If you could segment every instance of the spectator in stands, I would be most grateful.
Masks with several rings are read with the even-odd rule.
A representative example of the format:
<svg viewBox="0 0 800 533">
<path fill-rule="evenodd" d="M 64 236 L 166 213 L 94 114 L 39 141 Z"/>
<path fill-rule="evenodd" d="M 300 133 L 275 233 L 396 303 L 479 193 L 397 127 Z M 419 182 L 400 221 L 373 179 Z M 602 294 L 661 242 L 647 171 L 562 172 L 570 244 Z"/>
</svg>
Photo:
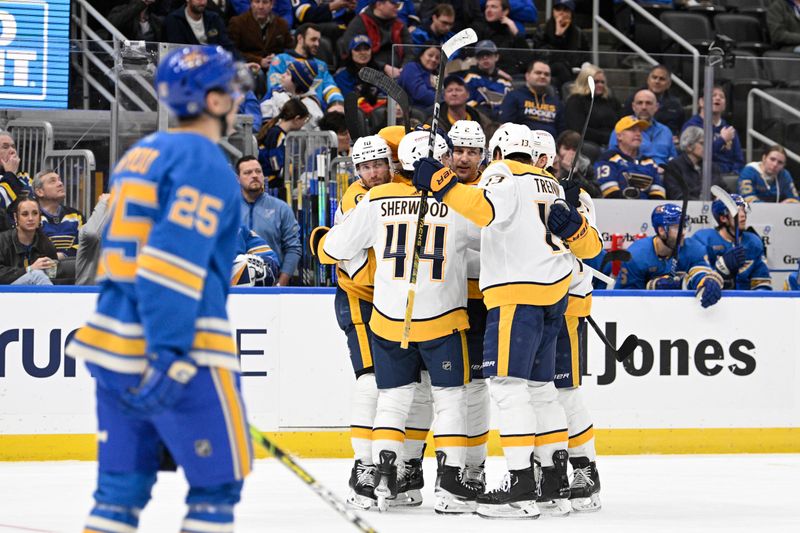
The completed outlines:
<svg viewBox="0 0 800 533">
<path fill-rule="evenodd" d="M 332 0 L 328 1 L 306 0 L 293 0 L 295 20 L 300 24 L 311 23 L 316 23 L 323 35 L 335 42 L 342 34 L 347 25 L 354 16 L 356 11 L 356 0 Z"/>
<path fill-rule="evenodd" d="M 473 108 L 468 106 L 469 92 L 464 79 L 457 75 L 451 74 L 444 79 L 443 86 L 443 97 L 444 101 L 440 107 L 439 121 L 438 125 L 445 133 L 449 132 L 451 126 L 458 120 L 468 120 L 478 122 L 481 126 L 484 132 L 488 132 L 493 133 L 495 128 L 489 119 Z M 429 117 L 425 122 L 429 124 L 431 121 Z"/>
<path fill-rule="evenodd" d="M 338 145 L 337 148 L 337 156 L 349 156 L 351 144 L 351 139 L 344 113 L 335 111 L 325 114 L 319 122 L 319 127 L 320 131 L 331 131 L 336 133 Z"/>
<path fill-rule="evenodd" d="M 254 134 L 257 134 L 261 129 L 263 122 L 263 117 L 259 101 L 254 92 L 250 89 L 245 95 L 240 105 L 237 113 L 250 115 L 253 119 L 253 123 L 252 130 Z"/>
<path fill-rule="evenodd" d="M 738 135 L 734 127 L 728 124 L 722 117 L 726 107 L 726 96 L 724 90 L 718 86 L 714 86 L 712 93 L 712 121 L 714 133 L 713 152 L 713 161 L 718 164 L 722 173 L 727 174 L 739 173 L 744 165 L 744 157 Z M 692 117 L 685 123 L 682 129 L 694 125 L 703 128 L 704 102 L 702 95 L 698 100 L 699 114 Z"/>
<path fill-rule="evenodd" d="M 288 133 L 301 130 L 310 118 L 309 111 L 299 99 L 293 98 L 285 102 L 279 114 L 264 124 L 257 138 L 259 145 L 259 151 L 258 160 L 262 167 L 262 182 L 265 175 L 271 193 L 276 194 L 283 198 L 290 198 L 284 189 L 283 170 L 285 159 L 285 138 Z"/>
<path fill-rule="evenodd" d="M 576 155 L 581 136 L 579 132 L 572 130 L 566 130 L 560 134 L 556 140 L 557 156 L 554 162 L 555 175 L 561 180 L 568 176 Z M 595 178 L 594 171 L 592 164 L 589 158 L 582 154 L 578 157 L 572 179 L 579 187 L 585 190 L 594 198 L 602 197 L 600 189 Z"/>
<path fill-rule="evenodd" d="M 264 187 L 264 177 L 260 163 L 254 156 L 244 156 L 237 161 L 235 166 L 242 192 L 241 210 L 243 223 L 265 241 L 277 255 L 280 266 L 280 272 L 276 286 L 287 286 L 301 258 L 302 248 L 298 224 L 292 210 L 286 202 L 265 192 Z"/>
<path fill-rule="evenodd" d="M 349 52 L 344 65 L 334 74 L 334 80 L 344 95 L 355 92 L 359 99 L 359 106 L 366 115 L 370 114 L 377 108 L 386 104 L 386 99 L 375 86 L 364 82 L 358 77 L 358 71 L 364 67 L 370 67 L 380 71 L 380 67 L 372 60 L 371 42 L 367 35 L 355 35 L 349 44 Z"/>
<path fill-rule="evenodd" d="M 581 132 L 589 109 L 591 100 L 588 77 L 593 76 L 595 83 L 595 93 L 593 109 L 586 132 L 585 141 L 592 142 L 603 148 L 609 143 L 609 138 L 620 115 L 621 107 L 618 101 L 611 93 L 607 85 L 605 74 L 602 70 L 592 64 L 586 64 L 580 71 L 565 103 L 565 128 Z"/>
<path fill-rule="evenodd" d="M 634 94 L 633 101 L 633 114 L 637 119 L 646 121 L 651 125 L 646 129 L 642 131 L 642 143 L 640 147 L 640 156 L 651 157 L 659 165 L 664 165 L 671 159 L 677 156 L 671 131 L 668 127 L 658 122 L 655 117 L 658 110 L 658 103 L 655 94 L 647 89 L 641 89 Z M 616 133 L 612 131 L 608 145 L 611 149 L 617 146 Z"/>
<path fill-rule="evenodd" d="M 576 7 L 574 0 L 556 0 L 553 4 L 552 15 L 544 25 L 540 26 L 534 36 L 534 49 L 541 49 L 552 50 L 549 63 L 553 72 L 554 85 L 559 88 L 565 83 L 573 79 L 572 68 L 580 67 L 588 58 L 589 43 L 588 38 L 573 22 Z"/>
<path fill-rule="evenodd" d="M 664 180 L 667 198 L 673 200 L 683 200 L 683 194 L 675 175 L 682 176 L 687 185 L 689 200 L 700 200 L 702 189 L 702 166 L 704 142 L 704 133 L 702 129 L 696 126 L 689 126 L 680 135 L 680 154 L 667 163 L 664 174 Z M 723 185 L 718 165 L 712 163 L 712 185 Z"/>
<path fill-rule="evenodd" d="M 642 131 L 649 127 L 649 123 L 631 115 L 620 118 L 615 127 L 618 141 L 618 147 L 610 149 L 599 157 L 594 166 L 599 185 L 604 198 L 633 199 L 665 199 L 665 191 L 659 170 L 655 162 L 650 157 L 641 157 L 639 151 L 642 141 Z"/>
<path fill-rule="evenodd" d="M 768 7 L 766 16 L 767 26 L 772 44 L 786 51 L 792 51 L 796 53 L 800 53 L 800 0 L 772 0 L 772 2 Z"/>
<path fill-rule="evenodd" d="M 7 213 L 9 207 L 17 198 L 23 192 L 27 192 L 32 193 L 26 174 L 19 172 L 20 159 L 16 150 L 16 145 L 14 140 L 10 133 L 0 130 L 0 218 L 4 222 L 0 222 L 0 228 L 7 226 L 10 221 L 10 212 Z"/>
<path fill-rule="evenodd" d="M 496 67 L 499 57 L 498 50 L 494 42 L 487 40 L 477 42 L 475 49 L 476 64 L 470 67 L 466 72 L 462 73 L 470 93 L 468 104 L 474 107 L 494 120 L 498 119 L 498 112 L 504 96 L 512 90 L 511 76 Z"/>
<path fill-rule="evenodd" d="M 491 40 L 500 49 L 530 49 L 523 33 L 509 16 L 509 5 L 508 0 L 487 0 L 484 9 L 484 17 L 473 21 L 472 26 L 476 32 L 479 40 Z M 500 56 L 499 68 L 513 75 L 521 73 L 525 63 L 525 58 L 524 54 L 505 52 Z"/>
<path fill-rule="evenodd" d="M 457 33 L 467 27 L 471 27 L 473 22 L 482 16 L 482 9 L 479 0 L 422 0 L 419 14 L 420 20 L 430 20 L 433 12 L 437 6 L 443 3 L 447 3 L 453 7 L 455 15 L 455 22 L 452 31 Z"/>
<path fill-rule="evenodd" d="M 785 168 L 786 162 L 786 151 L 781 145 L 774 145 L 764 148 L 760 162 L 752 162 L 742 169 L 738 182 L 738 192 L 748 203 L 757 202 L 782 203 L 796 203 L 800 201 L 797 190 L 790 172 Z"/>
<path fill-rule="evenodd" d="M 394 51 L 395 56 L 393 62 L 392 51 L 393 44 L 408 45 L 412 43 L 408 28 L 398 16 L 400 4 L 408 3 L 395 0 L 371 0 L 371 5 L 359 13 L 349 24 L 343 37 L 340 41 L 342 47 L 346 46 L 355 35 L 365 34 L 369 37 L 372 47 L 373 59 L 387 75 L 394 78 L 399 77 L 402 66 L 409 61 L 409 55 L 403 46 Z"/>
<path fill-rule="evenodd" d="M 267 98 L 272 97 L 272 91 L 281 84 L 281 75 L 287 71 L 290 63 L 296 60 L 306 60 L 312 67 L 315 72 L 314 87 L 319 102 L 323 105 L 323 109 L 333 109 L 339 107 L 342 112 L 344 99 L 341 92 L 335 83 L 326 63 L 315 57 L 319 50 L 321 35 L 319 28 L 313 24 L 302 24 L 296 31 L 295 35 L 296 41 L 294 49 L 276 55 L 269 68 Z"/>
<path fill-rule="evenodd" d="M 413 32 L 421 22 L 421 20 L 430 20 L 430 15 L 429 14 L 424 17 L 420 17 L 416 12 L 415 2 L 410 1 L 402 1 L 396 17 L 404 23 L 408 29 L 409 33 Z M 359 13 L 363 12 L 375 0 L 357 0 L 356 12 Z M 437 4 L 440 2 L 437 0 L 432 0 Z"/>
<path fill-rule="evenodd" d="M 422 44 L 430 42 L 435 42 L 438 44 L 442 44 L 455 34 L 452 30 L 455 20 L 455 12 L 451 5 L 443 3 L 436 6 L 432 14 L 430 19 L 425 21 L 416 28 L 411 34 L 412 41 L 416 44 Z"/>
<path fill-rule="evenodd" d="M 33 186 L 34 192 L 38 200 L 42 217 L 42 229 L 58 252 L 58 259 L 74 258 L 77 252 L 79 231 L 85 222 L 85 217 L 80 211 L 65 205 L 66 191 L 60 176 L 52 169 L 45 169 L 34 175 Z"/>
<path fill-rule="evenodd" d="M 219 45 L 235 54 L 235 47 L 228 35 L 224 19 L 215 11 L 206 9 L 208 0 L 186 0 L 186 5 L 175 10 L 168 14 L 164 21 L 162 41 L 170 43 L 189 44 L 202 44 Z"/>
<path fill-rule="evenodd" d="M 94 285 L 101 251 L 101 243 L 102 233 L 109 219 L 110 213 L 108 206 L 110 198 L 109 193 L 103 193 L 99 198 L 91 215 L 79 232 L 79 244 L 76 257 L 75 272 L 75 285 Z"/>
<path fill-rule="evenodd" d="M 564 122 L 562 106 L 555 89 L 550 85 L 551 73 L 549 65 L 542 60 L 536 59 L 530 63 L 525 76 L 526 87 L 515 90 L 506 95 L 500 109 L 500 122 L 512 122 L 526 125 L 533 130 L 539 129 L 547 131 L 555 138 L 564 128 Z M 491 2 L 498 0 L 487 0 Z"/>
<path fill-rule="evenodd" d="M 17 226 L 0 234 L 0 284 L 9 285 L 52 285 L 51 279 L 55 277 L 55 273 L 57 266 L 57 250 L 40 228 L 41 214 L 38 203 L 35 198 L 22 194 L 11 208 Z"/>
<path fill-rule="evenodd" d="M 268 70 L 274 55 L 280 53 L 291 44 L 291 38 L 287 22 L 273 13 L 273 0 L 252 0 L 248 11 L 239 15 L 232 17 L 228 25 L 228 30 L 232 41 L 246 61 L 257 64 L 264 70 Z"/>
<path fill-rule="evenodd" d="M 312 88 L 317 75 L 314 63 L 306 60 L 299 59 L 289 62 L 287 70 L 279 75 L 280 87 L 274 88 L 272 95 L 261 103 L 261 110 L 264 120 L 270 120 L 277 116 L 287 101 L 293 98 L 301 100 L 308 112 L 310 118 L 303 128 L 309 130 L 314 130 L 325 111 L 325 104 L 318 99 L 318 93 Z M 344 106 L 337 106 L 336 110 L 341 110 Z"/>
<path fill-rule="evenodd" d="M 437 72 L 440 60 L 440 51 L 436 44 L 430 42 L 430 46 L 424 47 L 416 60 L 409 63 L 405 66 L 398 80 L 398 84 L 408 93 L 411 105 L 425 110 L 434 104 L 435 94 L 435 88 L 433 84 L 433 79 Z"/>
<path fill-rule="evenodd" d="M 682 105 L 678 99 L 670 93 L 671 82 L 671 71 L 664 65 L 655 65 L 649 72 L 645 87 L 655 94 L 658 102 L 658 110 L 655 116 L 656 120 L 665 125 L 671 130 L 675 143 L 685 120 L 685 113 Z M 633 114 L 632 108 L 633 94 L 627 101 L 623 110 L 624 114 Z"/>
<path fill-rule="evenodd" d="M 158 15 L 153 8 L 157 0 L 128 0 L 125 4 L 117 6 L 111 9 L 107 16 L 108 21 L 113 25 L 128 39 L 152 42 L 159 41 L 162 35 L 163 17 Z"/>
</svg>

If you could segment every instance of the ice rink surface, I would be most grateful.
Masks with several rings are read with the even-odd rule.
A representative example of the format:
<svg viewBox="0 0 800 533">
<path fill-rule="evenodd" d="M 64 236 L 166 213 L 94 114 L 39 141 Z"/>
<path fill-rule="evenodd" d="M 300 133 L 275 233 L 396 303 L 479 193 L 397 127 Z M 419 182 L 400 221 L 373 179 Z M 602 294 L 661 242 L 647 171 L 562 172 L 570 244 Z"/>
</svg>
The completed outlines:
<svg viewBox="0 0 800 533">
<path fill-rule="evenodd" d="M 709 531 L 800 532 L 800 496 L 797 489 L 800 476 L 800 455 L 726 455 L 714 456 L 683 455 L 677 456 L 601 456 L 597 466 L 601 476 L 603 509 L 599 512 L 562 518 L 544 517 L 534 521 L 485 520 L 474 516 L 437 516 L 432 509 L 435 459 L 425 459 L 426 488 L 423 493 L 425 500 L 421 508 L 383 514 L 371 512 L 361 514 L 379 533 L 516 532 L 543 530 L 563 532 L 704 532 Z M 79 532 L 92 501 L 96 464 L 91 462 L 0 463 L 0 532 Z M 259 460 L 245 486 L 242 503 L 237 508 L 237 532 L 352 532 L 356 530 L 283 466 L 271 459 Z M 182 501 L 186 486 L 181 474 L 161 474 L 150 503 L 142 515 L 140 532 L 178 532 L 184 508 Z M 351 460 L 305 459 L 300 464 L 344 499 Z M 490 488 L 496 486 L 506 466 L 501 458 L 490 458 L 487 464 Z"/>
</svg>

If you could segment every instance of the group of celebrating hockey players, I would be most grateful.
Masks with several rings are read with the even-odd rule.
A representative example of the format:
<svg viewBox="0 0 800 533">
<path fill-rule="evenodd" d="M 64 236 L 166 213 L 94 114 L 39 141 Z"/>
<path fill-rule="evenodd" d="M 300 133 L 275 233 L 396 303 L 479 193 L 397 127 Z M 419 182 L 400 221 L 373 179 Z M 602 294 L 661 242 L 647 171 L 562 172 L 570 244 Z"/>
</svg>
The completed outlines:
<svg viewBox="0 0 800 533">
<path fill-rule="evenodd" d="M 537 518 L 541 508 L 553 514 L 600 509 L 592 423 L 580 397 L 580 341 L 591 306 L 592 277 L 580 260 L 596 256 L 602 247 L 591 198 L 577 187 L 559 183 L 549 171 L 556 155 L 552 135 L 510 122 L 500 127 L 488 143 L 478 122 L 458 120 L 449 131 L 449 140 L 436 133 L 432 158 L 428 156 L 430 130 L 406 132 L 396 126 L 356 141 L 351 154 L 359 177 L 345 194 L 333 228 L 318 227 L 311 236 L 311 250 L 323 264 L 338 264 L 339 284 L 335 301 L 337 319 L 346 336 L 356 377 L 351 432 L 355 461 L 351 474 L 349 504 L 362 509 L 420 505 L 425 438 L 432 424 L 437 461 L 434 509 L 441 514 L 475 513 L 486 518 Z M 509 471 L 499 487 L 487 491 L 484 469 L 488 441 L 490 396 L 496 404 L 501 443 Z M 408 349 L 401 346 L 413 242 L 423 190 L 428 192 Z M 568 480 L 568 462 L 572 462 L 573 478 Z"/>
</svg>

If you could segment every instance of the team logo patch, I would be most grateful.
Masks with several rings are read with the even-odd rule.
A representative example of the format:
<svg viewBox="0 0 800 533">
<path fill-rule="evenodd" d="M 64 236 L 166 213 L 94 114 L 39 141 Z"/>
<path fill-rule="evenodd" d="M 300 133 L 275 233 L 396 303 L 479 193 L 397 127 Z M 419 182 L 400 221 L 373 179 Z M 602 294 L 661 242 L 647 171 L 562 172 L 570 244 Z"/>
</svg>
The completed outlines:
<svg viewBox="0 0 800 533">
<path fill-rule="evenodd" d="M 205 458 L 212 456 L 212 447 L 210 441 L 206 439 L 198 439 L 194 443 L 195 454 L 199 457 Z"/>
</svg>

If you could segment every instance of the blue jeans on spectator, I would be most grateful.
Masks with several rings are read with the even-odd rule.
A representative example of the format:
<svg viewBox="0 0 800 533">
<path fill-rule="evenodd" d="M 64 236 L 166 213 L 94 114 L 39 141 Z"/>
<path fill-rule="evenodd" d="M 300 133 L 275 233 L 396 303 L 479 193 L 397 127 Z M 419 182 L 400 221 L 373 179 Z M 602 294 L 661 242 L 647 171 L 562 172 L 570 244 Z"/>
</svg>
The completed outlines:
<svg viewBox="0 0 800 533">
<path fill-rule="evenodd" d="M 11 285 L 52 285 L 51 281 L 45 273 L 41 270 L 32 270 L 11 283 Z"/>
</svg>

